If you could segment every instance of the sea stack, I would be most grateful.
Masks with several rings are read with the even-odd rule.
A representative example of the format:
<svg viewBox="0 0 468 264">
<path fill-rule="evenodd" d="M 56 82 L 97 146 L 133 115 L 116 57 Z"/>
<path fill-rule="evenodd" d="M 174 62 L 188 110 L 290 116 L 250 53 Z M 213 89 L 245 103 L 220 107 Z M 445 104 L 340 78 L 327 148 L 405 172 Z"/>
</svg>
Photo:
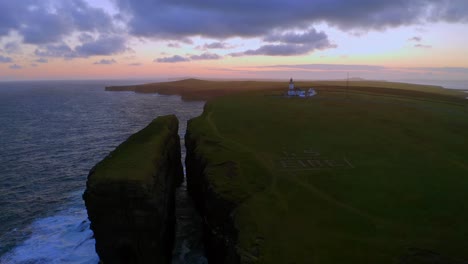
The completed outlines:
<svg viewBox="0 0 468 264">
<path fill-rule="evenodd" d="M 102 263 L 170 263 L 173 244 L 175 217 L 174 213 L 175 193 L 176 186 L 183 180 L 183 173 L 181 161 L 180 142 L 178 134 L 178 119 L 173 115 L 157 117 L 144 129 L 131 136 L 94 167 L 88 175 L 86 191 L 83 196 L 96 241 L 96 250 Z"/>
</svg>

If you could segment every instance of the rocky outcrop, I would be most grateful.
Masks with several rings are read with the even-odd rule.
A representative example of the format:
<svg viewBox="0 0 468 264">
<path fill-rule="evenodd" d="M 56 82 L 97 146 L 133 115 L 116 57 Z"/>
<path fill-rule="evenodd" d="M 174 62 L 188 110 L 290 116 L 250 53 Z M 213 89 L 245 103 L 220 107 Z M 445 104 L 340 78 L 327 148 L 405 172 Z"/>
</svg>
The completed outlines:
<svg viewBox="0 0 468 264">
<path fill-rule="evenodd" d="M 398 264 L 468 264 L 468 262 L 460 259 L 456 259 L 448 256 L 442 255 L 436 252 L 430 250 L 417 248 L 409 248 L 405 253 L 399 260 Z"/>
<path fill-rule="evenodd" d="M 208 176 L 208 167 L 213 166 L 207 159 L 206 153 L 202 150 L 205 145 L 216 145 L 216 139 L 213 137 L 206 137 L 194 131 L 192 124 L 192 120 L 190 120 L 185 138 L 185 143 L 187 151 L 186 161 L 188 191 L 194 200 L 199 211 L 204 220 L 204 242 L 207 256 L 209 263 L 241 263 L 237 250 L 238 232 L 235 227 L 233 216 L 233 211 L 238 205 L 234 200 L 228 199 L 216 192 Z M 215 165 L 224 174 L 233 176 L 236 173 L 230 161 Z M 205 141 L 210 140 L 210 142 Z"/>
<path fill-rule="evenodd" d="M 174 213 L 174 207 L 175 187 L 184 179 L 180 157 L 180 142 L 178 134 L 178 121 L 175 115 L 156 118 L 147 127 L 130 137 L 93 168 L 89 173 L 86 190 L 83 196 L 96 240 L 96 250 L 103 263 L 170 263 L 173 242 L 175 218 Z"/>
</svg>

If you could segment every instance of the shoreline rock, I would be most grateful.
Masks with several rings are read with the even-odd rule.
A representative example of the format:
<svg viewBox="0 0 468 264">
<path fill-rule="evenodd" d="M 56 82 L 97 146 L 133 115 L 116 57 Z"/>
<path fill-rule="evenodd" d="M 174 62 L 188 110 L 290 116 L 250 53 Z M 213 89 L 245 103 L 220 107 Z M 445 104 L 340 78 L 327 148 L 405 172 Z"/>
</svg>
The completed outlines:
<svg viewBox="0 0 468 264">
<path fill-rule="evenodd" d="M 144 129 L 131 136 L 94 167 L 88 174 L 87 187 L 83 197 L 96 241 L 96 251 L 103 263 L 170 263 L 174 236 L 175 214 L 175 188 L 183 181 L 183 172 L 180 157 L 180 142 L 178 134 L 178 119 L 173 115 L 160 117 L 154 120 Z"/>
</svg>

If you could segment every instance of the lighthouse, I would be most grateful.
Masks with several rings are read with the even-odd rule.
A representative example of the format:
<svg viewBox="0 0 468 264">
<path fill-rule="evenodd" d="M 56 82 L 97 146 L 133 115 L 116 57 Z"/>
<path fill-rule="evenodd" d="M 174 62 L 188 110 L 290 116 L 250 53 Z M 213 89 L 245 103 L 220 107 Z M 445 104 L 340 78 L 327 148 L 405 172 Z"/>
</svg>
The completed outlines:
<svg viewBox="0 0 468 264">
<path fill-rule="evenodd" d="M 289 96 L 296 96 L 297 94 L 296 95 L 296 90 L 293 79 L 291 77 L 289 84 L 289 90 L 287 94 Z"/>
<path fill-rule="evenodd" d="M 311 97 L 316 95 L 317 94 L 315 90 L 312 88 L 309 89 L 307 93 L 303 90 L 298 87 L 296 87 L 292 78 L 290 78 L 289 87 L 287 94 L 288 97 Z"/>
</svg>

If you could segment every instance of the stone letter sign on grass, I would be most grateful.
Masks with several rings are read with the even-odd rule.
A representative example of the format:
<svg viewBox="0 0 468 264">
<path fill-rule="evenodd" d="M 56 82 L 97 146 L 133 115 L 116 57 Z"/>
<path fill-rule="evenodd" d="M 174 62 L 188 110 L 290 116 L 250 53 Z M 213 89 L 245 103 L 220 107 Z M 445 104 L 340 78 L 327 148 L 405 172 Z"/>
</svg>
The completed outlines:
<svg viewBox="0 0 468 264">
<path fill-rule="evenodd" d="M 301 154 L 297 154 L 293 152 L 289 152 L 283 151 L 283 156 L 276 161 L 277 167 L 283 170 L 307 170 L 330 169 L 337 169 L 354 168 L 353 164 L 345 157 L 339 158 L 332 158 L 321 156 L 319 152 L 317 152 L 310 150 L 304 150 Z"/>
</svg>

